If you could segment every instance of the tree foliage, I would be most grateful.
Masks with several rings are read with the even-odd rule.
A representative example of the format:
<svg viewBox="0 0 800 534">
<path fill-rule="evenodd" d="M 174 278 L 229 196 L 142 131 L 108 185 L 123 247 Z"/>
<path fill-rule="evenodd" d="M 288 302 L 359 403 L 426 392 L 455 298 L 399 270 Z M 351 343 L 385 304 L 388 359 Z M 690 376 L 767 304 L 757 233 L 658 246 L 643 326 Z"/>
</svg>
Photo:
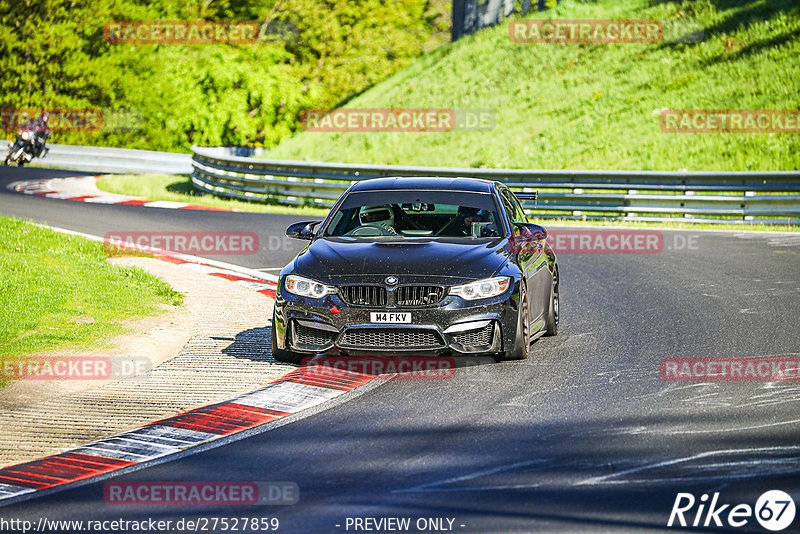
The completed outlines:
<svg viewBox="0 0 800 534">
<path fill-rule="evenodd" d="M 0 0 L 0 109 L 94 108 L 103 110 L 104 125 L 100 132 L 54 132 L 53 142 L 184 151 L 192 144 L 261 145 L 271 147 L 296 131 L 303 109 L 330 107 L 357 94 L 411 62 L 424 51 L 446 40 L 447 20 L 442 8 L 445 0 L 350 0 L 343 2 L 332 0 L 155 0 Z M 251 20 L 293 30 L 286 36 L 253 44 L 112 44 L 105 41 L 103 29 L 108 22 L 124 20 L 199 20 Z"/>
</svg>

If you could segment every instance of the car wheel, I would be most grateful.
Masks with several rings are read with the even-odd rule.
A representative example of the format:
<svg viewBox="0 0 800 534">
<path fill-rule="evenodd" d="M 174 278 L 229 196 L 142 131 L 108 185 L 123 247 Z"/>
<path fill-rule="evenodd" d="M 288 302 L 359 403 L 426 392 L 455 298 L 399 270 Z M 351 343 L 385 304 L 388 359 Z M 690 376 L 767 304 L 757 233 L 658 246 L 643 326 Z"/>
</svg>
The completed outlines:
<svg viewBox="0 0 800 534">
<path fill-rule="evenodd" d="M 277 348 L 276 343 L 276 335 L 275 322 L 273 318 L 271 330 L 271 341 L 272 355 L 275 360 L 281 362 L 299 365 L 306 355 Z"/>
<path fill-rule="evenodd" d="M 517 360 L 527 359 L 530 349 L 531 338 L 530 327 L 530 317 L 528 300 L 524 280 L 521 281 L 520 294 L 519 317 L 516 340 L 512 350 L 500 354 L 497 358 L 498 361 Z"/>
<path fill-rule="evenodd" d="M 559 279 L 558 270 L 556 269 L 553 282 L 551 289 L 550 305 L 546 323 L 546 329 L 545 336 L 554 336 L 558 334 L 559 316 Z"/>
</svg>

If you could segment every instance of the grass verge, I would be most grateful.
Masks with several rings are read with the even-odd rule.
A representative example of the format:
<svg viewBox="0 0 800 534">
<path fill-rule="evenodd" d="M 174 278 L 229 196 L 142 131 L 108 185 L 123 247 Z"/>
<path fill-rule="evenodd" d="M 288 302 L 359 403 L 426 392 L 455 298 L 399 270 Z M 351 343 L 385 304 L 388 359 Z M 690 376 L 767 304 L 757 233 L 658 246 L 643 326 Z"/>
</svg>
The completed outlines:
<svg viewBox="0 0 800 534">
<path fill-rule="evenodd" d="M 182 305 L 183 296 L 163 281 L 136 267 L 120 267 L 107 263 L 108 254 L 121 255 L 121 251 L 106 251 L 101 243 L 93 242 L 80 237 L 63 235 L 15 218 L 0 217 L 0 364 L 7 360 L 54 349 L 89 349 L 106 345 L 106 339 L 129 331 L 120 321 L 161 314 L 165 308 Z M 0 389 L 11 384 L 0 375 Z"/>
</svg>

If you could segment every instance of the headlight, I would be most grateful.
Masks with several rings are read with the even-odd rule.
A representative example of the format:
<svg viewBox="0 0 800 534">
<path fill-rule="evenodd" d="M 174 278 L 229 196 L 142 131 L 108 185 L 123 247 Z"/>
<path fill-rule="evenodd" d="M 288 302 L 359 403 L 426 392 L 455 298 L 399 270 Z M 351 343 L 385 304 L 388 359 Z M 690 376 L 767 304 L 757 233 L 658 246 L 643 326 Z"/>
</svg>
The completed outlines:
<svg viewBox="0 0 800 534">
<path fill-rule="evenodd" d="M 295 295 L 313 298 L 320 298 L 337 292 L 335 288 L 310 279 L 294 275 L 286 276 L 285 283 L 285 287 L 288 292 Z"/>
<path fill-rule="evenodd" d="M 31 137 L 31 132 L 29 131 L 24 131 L 21 136 L 23 140 L 29 140 Z"/>
<path fill-rule="evenodd" d="M 511 279 L 510 277 L 496 277 L 451 287 L 451 294 L 459 296 L 467 300 L 475 300 L 493 297 L 503 294 L 508 289 Z"/>
</svg>

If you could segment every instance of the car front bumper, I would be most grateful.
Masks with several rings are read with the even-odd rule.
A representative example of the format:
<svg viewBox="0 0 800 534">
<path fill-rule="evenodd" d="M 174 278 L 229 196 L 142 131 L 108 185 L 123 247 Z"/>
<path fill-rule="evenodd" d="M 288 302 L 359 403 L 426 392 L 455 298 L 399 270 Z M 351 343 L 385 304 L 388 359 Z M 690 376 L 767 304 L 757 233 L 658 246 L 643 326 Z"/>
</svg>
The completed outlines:
<svg viewBox="0 0 800 534">
<path fill-rule="evenodd" d="M 518 322 L 518 282 L 512 290 L 501 296 L 478 301 L 467 301 L 456 296 L 448 295 L 437 305 L 425 307 L 386 307 L 352 306 L 343 301 L 338 294 L 319 299 L 310 299 L 293 295 L 279 289 L 277 293 L 274 313 L 276 346 L 281 349 L 300 353 L 332 355 L 418 355 L 497 354 L 512 347 L 517 334 Z M 370 312 L 406 312 L 411 314 L 411 324 L 375 324 L 370 321 Z"/>
</svg>

